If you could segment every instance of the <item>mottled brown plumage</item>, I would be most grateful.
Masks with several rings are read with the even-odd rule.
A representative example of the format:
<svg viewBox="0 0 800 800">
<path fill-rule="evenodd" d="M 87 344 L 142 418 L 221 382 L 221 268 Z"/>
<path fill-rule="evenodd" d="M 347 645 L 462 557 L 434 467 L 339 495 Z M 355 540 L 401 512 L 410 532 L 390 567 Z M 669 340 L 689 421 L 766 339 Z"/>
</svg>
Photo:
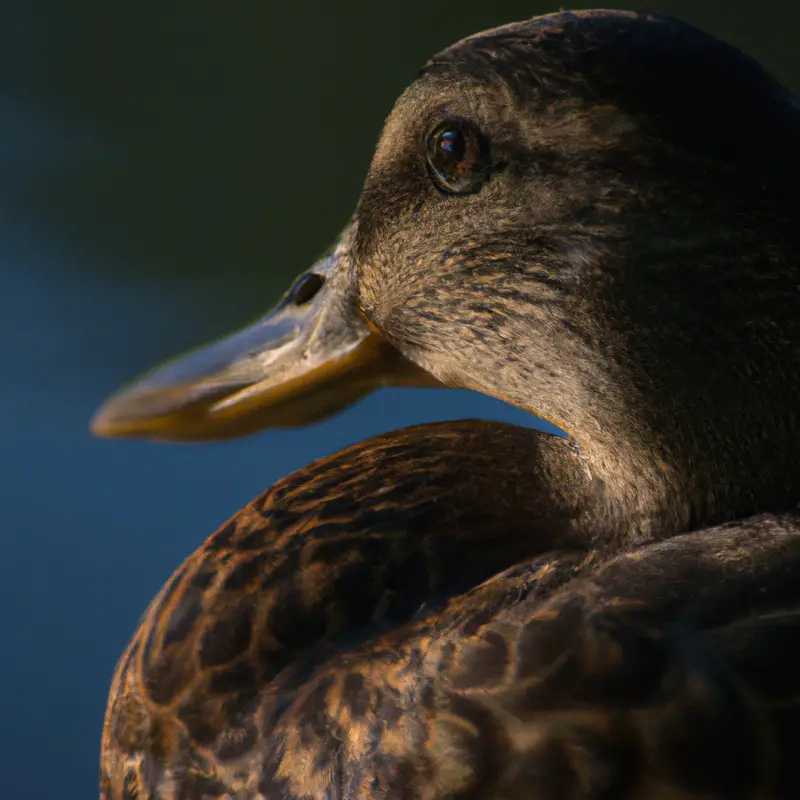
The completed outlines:
<svg viewBox="0 0 800 800">
<path fill-rule="evenodd" d="M 423 798 L 696 800 L 800 797 L 800 766 L 794 754 L 800 722 L 800 437 L 800 250 L 797 143 L 800 139 L 800 107 L 787 92 L 740 52 L 682 23 L 650 15 L 606 11 L 562 13 L 473 36 L 436 56 L 402 97 L 386 123 L 353 221 L 310 289 L 295 287 L 265 324 L 178 368 L 169 367 L 110 402 L 95 422 L 98 432 L 177 438 L 234 435 L 274 414 L 274 424 L 302 421 L 285 397 L 300 396 L 311 415 L 342 406 L 372 388 L 366 366 L 393 348 L 384 383 L 432 380 L 501 397 L 559 423 L 569 439 L 482 421 L 444 423 L 389 433 L 352 447 L 287 477 L 236 515 L 182 565 L 152 604 L 114 674 L 103 737 L 101 796 L 106 800 L 141 798 Z M 330 389 L 335 368 L 353 379 L 340 397 Z M 308 399 L 309 385 L 326 396 L 317 406 Z M 437 185 L 437 163 L 452 169 Z"/>
<path fill-rule="evenodd" d="M 157 597 L 118 667 L 104 735 L 104 791 L 107 797 L 626 797 L 784 796 L 800 777 L 789 732 L 800 720 L 796 680 L 800 666 L 800 525 L 795 518 L 774 516 L 690 534 L 621 555 L 591 547 L 586 536 L 599 498 L 571 442 L 496 423 L 463 422 L 421 426 L 377 437 L 295 473 L 249 504 L 183 564 Z"/>
</svg>

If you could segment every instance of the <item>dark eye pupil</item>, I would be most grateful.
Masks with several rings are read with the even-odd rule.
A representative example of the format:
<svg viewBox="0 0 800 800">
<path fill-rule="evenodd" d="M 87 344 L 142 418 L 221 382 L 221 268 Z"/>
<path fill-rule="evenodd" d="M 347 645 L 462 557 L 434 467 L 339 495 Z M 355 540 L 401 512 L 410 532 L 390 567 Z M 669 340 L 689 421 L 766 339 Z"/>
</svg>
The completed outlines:
<svg viewBox="0 0 800 800">
<path fill-rule="evenodd" d="M 488 173 L 488 152 L 486 143 L 479 130 L 468 121 L 451 120 L 440 124 L 429 133 L 426 142 L 426 151 L 428 171 L 436 188 L 443 192 L 463 194 L 476 191 L 484 181 Z"/>
<path fill-rule="evenodd" d="M 448 180 L 456 179 L 464 167 L 464 163 L 467 147 L 464 135 L 459 130 L 447 129 L 440 132 L 437 138 L 437 145 L 438 155 L 436 167 L 443 177 Z"/>
<path fill-rule="evenodd" d="M 459 131 L 453 130 L 446 130 L 441 134 L 439 144 L 441 150 L 449 156 L 454 156 L 459 158 L 463 157 L 464 151 L 464 140 L 462 135 Z"/>
</svg>

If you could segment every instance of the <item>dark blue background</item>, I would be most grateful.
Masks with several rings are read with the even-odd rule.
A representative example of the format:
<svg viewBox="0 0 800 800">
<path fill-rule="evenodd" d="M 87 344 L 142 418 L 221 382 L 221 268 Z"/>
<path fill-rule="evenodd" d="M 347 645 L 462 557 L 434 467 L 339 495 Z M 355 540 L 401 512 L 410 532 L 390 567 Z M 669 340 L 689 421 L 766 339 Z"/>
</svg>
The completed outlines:
<svg viewBox="0 0 800 800">
<path fill-rule="evenodd" d="M 3 798 L 96 797 L 98 745 L 107 689 L 114 663 L 149 600 L 176 565 L 229 515 L 281 475 L 367 435 L 421 421 L 482 415 L 531 425 L 532 419 L 495 401 L 463 393 L 384 391 L 325 424 L 298 431 L 267 433 L 229 444 L 172 446 L 92 440 L 86 422 L 103 397 L 137 372 L 181 349 L 215 337 L 258 316 L 337 233 L 352 208 L 382 120 L 396 95 L 428 55 L 467 33 L 553 9 L 540 1 L 374 3 L 370 0 L 292 3 L 236 2 L 75 4 L 33 1 L 4 4 L 0 16 L 0 498 L 2 547 L 0 559 L 0 769 Z M 799 12 L 780 12 L 781 2 L 744 3 L 689 0 L 639 6 L 670 10 L 742 45 L 797 88 L 800 66 L 795 46 Z"/>
</svg>

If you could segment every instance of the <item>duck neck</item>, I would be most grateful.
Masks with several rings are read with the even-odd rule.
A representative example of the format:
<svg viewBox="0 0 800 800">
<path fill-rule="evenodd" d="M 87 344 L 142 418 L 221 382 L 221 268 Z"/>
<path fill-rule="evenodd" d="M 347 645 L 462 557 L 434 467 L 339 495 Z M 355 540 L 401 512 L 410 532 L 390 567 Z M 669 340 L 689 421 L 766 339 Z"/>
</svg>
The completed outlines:
<svg viewBox="0 0 800 800">
<path fill-rule="evenodd" d="M 634 420 L 609 374 L 599 369 L 585 381 L 564 382 L 564 373 L 547 378 L 540 359 L 518 359 L 513 370 L 477 370 L 483 350 L 477 347 L 448 348 L 446 360 L 439 351 L 414 350 L 414 360 L 444 383 L 494 396 L 552 422 L 567 433 L 567 439 L 538 448 L 527 462 L 538 470 L 534 483 L 560 502 L 569 502 L 579 538 L 589 546 L 607 549 L 662 538 L 687 530 L 700 518 L 675 459 L 665 454 L 658 438 Z"/>
<path fill-rule="evenodd" d="M 701 509 L 700 498 L 692 490 L 684 471 L 673 456 L 658 439 L 615 410 L 604 409 L 607 413 L 571 417 L 575 424 L 570 427 L 570 433 L 592 479 L 602 490 L 604 508 L 599 510 L 598 519 L 608 520 L 612 529 L 603 524 L 598 530 L 596 544 L 606 543 L 634 545 L 668 537 L 691 529 L 699 524 L 714 522 Z"/>
<path fill-rule="evenodd" d="M 546 486 L 553 503 L 557 504 L 558 498 L 569 498 L 573 520 L 572 528 L 578 540 L 588 547 L 606 553 L 614 552 L 622 548 L 668 537 L 687 530 L 691 524 L 691 507 L 676 480 L 676 473 L 648 456 L 647 449 L 631 447 L 629 442 L 602 435 L 589 436 L 582 430 L 578 430 L 578 437 L 571 435 L 564 441 L 547 445 L 539 444 L 536 459 L 538 480 Z"/>
<path fill-rule="evenodd" d="M 760 356 L 753 351 L 766 343 L 757 339 L 747 346 L 747 315 L 723 328 L 714 314 L 708 314 L 696 335 L 682 339 L 679 331 L 660 325 L 624 333 L 622 348 L 596 335 L 588 348 L 586 331 L 573 331 L 546 352 L 541 339 L 499 361 L 496 355 L 502 342 L 484 348 L 473 342 L 470 347 L 447 347 L 446 336 L 441 350 L 415 350 L 414 360 L 445 383 L 495 396 L 553 422 L 568 434 L 576 453 L 561 452 L 564 491 L 574 491 L 576 484 L 564 477 L 583 469 L 591 482 L 594 507 L 584 517 L 594 521 L 593 542 L 637 544 L 761 512 L 789 510 L 800 500 L 800 432 L 795 411 L 798 395 L 796 376 L 780 365 L 792 362 L 792 342 L 800 341 L 797 321 L 772 330 L 770 344 Z M 531 326 L 521 319 L 519 331 L 509 339 L 522 346 Z"/>
<path fill-rule="evenodd" d="M 559 394 L 559 406 L 549 404 L 539 391 L 532 396 L 522 380 L 517 393 L 503 395 L 512 403 L 553 422 L 567 433 L 572 446 L 559 454 L 565 465 L 561 470 L 562 476 L 568 475 L 568 463 L 576 476 L 579 467 L 593 488 L 589 494 L 582 488 L 583 496 L 593 498 L 588 506 L 583 502 L 583 520 L 580 524 L 593 546 L 608 547 L 639 544 L 684 532 L 701 524 L 710 524 L 726 517 L 727 509 L 710 510 L 699 485 L 690 480 L 687 459 L 633 413 L 636 403 L 631 402 L 631 389 L 624 393 L 610 378 L 607 371 L 598 372 L 592 381 L 573 383 L 570 390 Z M 573 492 L 578 483 L 563 478 L 562 486 Z"/>
<path fill-rule="evenodd" d="M 518 376 L 512 402 L 554 421 L 576 440 L 593 476 L 602 482 L 627 523 L 626 534 L 643 540 L 661 537 L 762 512 L 781 512 L 795 507 L 800 499 L 800 387 L 796 370 L 787 367 L 797 362 L 800 333 L 799 301 L 800 269 L 789 263 L 770 263 L 775 254 L 751 244 L 748 255 L 742 257 L 726 281 L 716 269 L 704 276 L 700 259 L 691 262 L 692 274 L 680 275 L 660 293 L 646 289 L 647 302 L 598 289 L 591 303 L 572 313 L 574 319 L 598 318 L 597 305 L 618 310 L 613 322 L 572 331 L 558 342 L 562 359 L 531 359 L 532 367 Z M 695 283 L 689 300 L 680 300 L 683 283 Z M 684 302 L 685 317 L 679 317 L 669 305 Z M 542 363 L 549 364 L 557 378 L 543 377 Z M 664 263 L 664 274 L 676 273 L 674 265 Z M 714 255 L 734 263 L 733 254 Z M 530 345 L 538 356 L 542 347 Z"/>
<path fill-rule="evenodd" d="M 763 512 L 781 512 L 795 507 L 800 499 L 800 384 L 796 368 L 800 346 L 800 262 L 796 260 L 797 228 L 788 212 L 778 213 L 772 197 L 765 196 L 703 212 L 707 230 L 682 229 L 673 222 L 647 227 L 631 213 L 623 248 L 596 251 L 603 268 L 582 274 L 579 284 L 565 286 L 557 313 L 535 310 L 519 318 L 516 338 L 520 352 L 513 380 L 504 379 L 513 391 L 512 402 L 554 421 L 574 436 L 590 467 L 631 522 L 628 529 L 641 538 L 655 538 Z M 730 219 L 740 219 L 741 227 L 732 227 Z"/>
</svg>

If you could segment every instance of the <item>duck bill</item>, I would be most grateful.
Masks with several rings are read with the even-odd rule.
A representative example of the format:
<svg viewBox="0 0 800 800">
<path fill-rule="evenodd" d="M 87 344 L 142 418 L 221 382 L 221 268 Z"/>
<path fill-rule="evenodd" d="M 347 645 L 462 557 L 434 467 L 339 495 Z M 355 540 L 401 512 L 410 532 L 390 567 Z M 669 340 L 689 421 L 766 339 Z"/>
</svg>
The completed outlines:
<svg viewBox="0 0 800 800">
<path fill-rule="evenodd" d="M 382 386 L 436 386 L 437 382 L 393 349 L 363 318 L 357 309 L 355 272 L 349 249 L 355 226 L 348 227 L 334 250 L 294 284 L 273 311 L 251 326 L 220 341 L 183 356 L 142 377 L 107 400 L 90 422 L 93 434 L 105 437 L 132 437 L 171 441 L 198 441 L 232 438 L 263 429 L 301 426 L 328 417 Z"/>
</svg>

